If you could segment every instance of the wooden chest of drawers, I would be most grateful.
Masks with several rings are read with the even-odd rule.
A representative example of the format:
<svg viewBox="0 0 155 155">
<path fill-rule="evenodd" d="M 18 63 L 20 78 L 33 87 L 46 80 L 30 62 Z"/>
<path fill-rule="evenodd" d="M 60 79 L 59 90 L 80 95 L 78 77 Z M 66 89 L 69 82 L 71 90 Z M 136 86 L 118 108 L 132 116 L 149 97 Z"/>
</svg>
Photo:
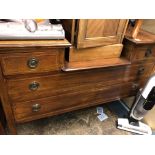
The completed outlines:
<svg viewBox="0 0 155 155">
<path fill-rule="evenodd" d="M 23 101 L 20 104 L 21 106 L 24 100 L 24 102 L 28 101 L 33 102 L 30 100 L 34 99 L 46 97 L 46 93 L 42 93 L 42 97 L 37 94 L 37 89 L 43 88 L 47 92 L 52 92 L 52 89 L 48 89 L 46 86 L 42 86 L 42 82 L 40 83 L 33 81 L 26 86 L 27 82 L 30 82 L 28 79 L 32 77 L 35 81 L 35 76 L 43 78 L 45 74 L 50 76 L 60 72 L 63 65 L 64 59 L 64 49 L 71 44 L 66 40 L 60 40 L 54 41 L 56 40 L 42 41 L 32 41 L 0 41 L 0 65 L 1 63 L 0 72 L 0 86 L 1 88 L 0 95 L 3 107 L 6 117 L 9 129 L 12 134 L 16 134 L 16 125 L 17 121 L 16 116 L 16 110 L 14 110 L 19 100 Z M 17 108 L 18 111 L 17 116 L 25 111 L 23 105 L 19 113 L 19 108 Z M 31 92 L 25 93 L 28 89 Z M 37 108 L 35 104 L 34 109 Z M 33 95 L 37 98 L 32 97 Z M 11 81 L 16 81 L 16 83 Z M 18 90 L 23 90 L 21 92 Z M 45 85 L 48 83 L 44 83 Z M 33 113 L 33 108 L 32 111 Z"/>
<path fill-rule="evenodd" d="M 137 91 L 145 82 L 152 71 L 154 66 L 153 55 L 146 60 L 141 58 L 137 61 L 134 56 L 128 57 L 126 47 L 123 53 L 133 64 L 126 64 L 119 66 L 107 67 L 91 69 L 87 69 L 72 71 L 62 71 L 64 64 L 64 49 L 71 45 L 65 40 L 56 42 L 55 41 L 43 42 L 38 43 L 38 41 L 32 43 L 31 41 L 24 44 L 23 42 L 18 43 L 16 42 L 1 42 L 0 45 L 0 78 L 1 94 L 1 99 L 6 116 L 9 129 L 12 134 L 16 134 L 16 124 L 62 113 L 82 108 L 100 104 L 115 100 L 124 97 L 134 95 Z M 139 50 L 136 51 L 139 55 Z"/>
</svg>

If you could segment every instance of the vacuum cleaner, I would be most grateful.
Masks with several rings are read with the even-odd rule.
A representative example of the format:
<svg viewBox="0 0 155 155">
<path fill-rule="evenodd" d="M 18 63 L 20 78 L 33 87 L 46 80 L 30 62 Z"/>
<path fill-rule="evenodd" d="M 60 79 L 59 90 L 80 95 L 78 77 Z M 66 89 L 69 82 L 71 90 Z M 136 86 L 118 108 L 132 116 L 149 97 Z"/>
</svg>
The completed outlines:
<svg viewBox="0 0 155 155">
<path fill-rule="evenodd" d="M 147 113 L 149 111 L 154 107 L 155 101 L 155 74 L 153 74 L 149 79 L 143 89 L 141 89 L 135 98 L 134 102 L 129 113 L 129 114 L 128 118 L 118 118 L 117 123 L 117 128 L 120 129 L 132 132 L 143 135 L 151 135 L 152 133 L 152 132 L 151 128 L 147 125 L 141 122 L 141 121 L 143 118 Z"/>
</svg>

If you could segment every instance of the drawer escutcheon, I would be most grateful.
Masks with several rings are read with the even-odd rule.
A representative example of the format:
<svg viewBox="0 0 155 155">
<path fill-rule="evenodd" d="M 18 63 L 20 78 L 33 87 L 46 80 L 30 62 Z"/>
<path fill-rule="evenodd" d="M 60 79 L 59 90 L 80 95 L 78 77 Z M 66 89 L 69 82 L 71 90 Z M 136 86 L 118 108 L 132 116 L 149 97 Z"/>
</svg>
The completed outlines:
<svg viewBox="0 0 155 155">
<path fill-rule="evenodd" d="M 35 82 L 30 83 L 29 85 L 29 89 L 33 91 L 38 89 L 40 85 L 39 83 L 34 81 Z"/>
<path fill-rule="evenodd" d="M 34 69 L 38 66 L 39 60 L 38 60 L 35 58 L 31 58 L 27 61 L 27 65 L 30 69 Z"/>
<path fill-rule="evenodd" d="M 33 112 L 37 112 L 41 109 L 41 105 L 39 104 L 33 104 L 32 106 L 32 110 Z"/>
<path fill-rule="evenodd" d="M 145 53 L 145 57 L 150 57 L 152 54 L 152 50 L 149 48 L 148 48 Z"/>
</svg>

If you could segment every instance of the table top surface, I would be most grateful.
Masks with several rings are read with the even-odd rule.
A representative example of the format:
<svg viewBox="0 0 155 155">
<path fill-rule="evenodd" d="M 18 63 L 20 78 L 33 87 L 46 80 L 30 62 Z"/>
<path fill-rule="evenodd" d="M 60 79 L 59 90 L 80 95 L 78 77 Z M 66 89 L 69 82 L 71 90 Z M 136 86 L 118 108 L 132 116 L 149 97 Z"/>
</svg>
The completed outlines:
<svg viewBox="0 0 155 155">
<path fill-rule="evenodd" d="M 7 40 L 8 41 L 4 40 L 1 40 L 0 43 L 0 48 L 11 47 L 35 47 L 33 46 L 37 47 L 36 46 L 40 47 L 38 46 L 45 47 L 67 47 L 71 46 L 70 42 L 66 39 L 62 40 L 9 40 L 11 41 Z"/>
<path fill-rule="evenodd" d="M 125 37 L 126 39 L 136 44 L 151 44 L 155 43 L 155 35 L 154 35 L 151 33 L 146 31 L 140 30 L 136 38 L 135 39 L 130 37 L 127 35 Z"/>
</svg>

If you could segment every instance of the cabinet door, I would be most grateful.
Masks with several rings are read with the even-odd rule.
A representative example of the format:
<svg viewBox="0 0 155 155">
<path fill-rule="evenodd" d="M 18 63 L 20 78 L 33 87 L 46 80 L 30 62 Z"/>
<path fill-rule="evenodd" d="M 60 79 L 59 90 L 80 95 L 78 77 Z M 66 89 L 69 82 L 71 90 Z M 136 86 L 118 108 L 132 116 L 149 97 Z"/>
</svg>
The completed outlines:
<svg viewBox="0 0 155 155">
<path fill-rule="evenodd" d="M 129 20 L 122 19 L 124 20 L 116 19 L 81 19 L 79 20 L 78 21 L 77 44 L 77 48 L 95 47 L 98 46 L 108 45 L 120 43 L 122 42 L 122 37 L 123 39 L 124 34 L 128 21 Z"/>
</svg>

